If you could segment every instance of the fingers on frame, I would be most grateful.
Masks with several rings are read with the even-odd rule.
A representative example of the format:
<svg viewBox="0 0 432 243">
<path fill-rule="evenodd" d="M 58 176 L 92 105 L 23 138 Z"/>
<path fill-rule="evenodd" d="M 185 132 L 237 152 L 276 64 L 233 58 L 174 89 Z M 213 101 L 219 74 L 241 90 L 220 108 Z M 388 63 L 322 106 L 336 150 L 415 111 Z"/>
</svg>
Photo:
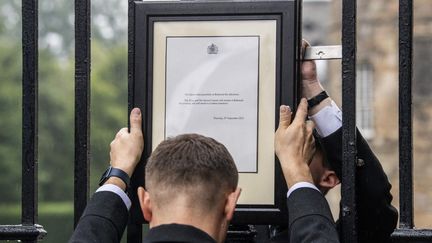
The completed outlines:
<svg viewBox="0 0 432 243">
<path fill-rule="evenodd" d="M 302 39 L 301 48 L 301 57 L 304 57 L 305 53 L 307 47 L 310 46 L 310 45 L 308 41 L 304 39 Z"/>
<path fill-rule="evenodd" d="M 141 117 L 140 117 L 135 116 L 130 118 L 130 122 L 131 132 L 134 131 L 141 131 L 142 129 L 141 125 L 142 125 Z"/>
<path fill-rule="evenodd" d="M 305 98 L 302 98 L 298 107 L 293 123 L 302 124 L 304 123 L 307 116 L 308 112 L 307 102 Z"/>
<path fill-rule="evenodd" d="M 310 46 L 310 44 L 306 39 L 302 39 L 302 48 L 308 48 L 306 47 Z"/>
<path fill-rule="evenodd" d="M 289 106 L 283 105 L 281 105 L 280 108 L 279 125 L 279 127 L 286 128 L 290 125 L 291 121 L 292 112 Z"/>
<path fill-rule="evenodd" d="M 139 115 L 134 114 L 135 109 L 137 109 L 138 108 L 134 108 L 130 115 L 130 122 L 131 132 L 135 130 L 140 131 L 142 130 L 142 116 L 141 111 Z"/>
</svg>

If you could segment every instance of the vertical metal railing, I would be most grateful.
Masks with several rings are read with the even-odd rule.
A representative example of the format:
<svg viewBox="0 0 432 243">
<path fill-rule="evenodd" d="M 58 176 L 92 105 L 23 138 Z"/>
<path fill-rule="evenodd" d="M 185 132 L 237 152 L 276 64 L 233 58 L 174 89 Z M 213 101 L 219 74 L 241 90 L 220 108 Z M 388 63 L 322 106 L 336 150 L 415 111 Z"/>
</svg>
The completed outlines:
<svg viewBox="0 0 432 243">
<path fill-rule="evenodd" d="M 400 0 L 399 13 L 399 161 L 400 183 L 400 228 L 414 228 L 413 213 L 413 180 L 412 173 L 413 151 L 412 128 L 412 71 L 413 39 L 413 5 L 412 0 Z"/>
<path fill-rule="evenodd" d="M 37 155 L 38 131 L 37 107 L 38 109 L 38 5 L 38 0 L 22 0 L 22 52 L 23 58 L 22 65 L 22 89 L 23 93 L 22 102 L 22 225 L 34 225 L 37 221 Z"/>
<path fill-rule="evenodd" d="M 134 47 L 134 42 L 133 38 L 129 38 L 132 34 L 134 30 L 135 26 L 134 25 L 134 4 L 135 0 L 127 0 L 128 2 L 128 63 L 133 63 L 135 50 Z M 132 77 L 134 66 L 129 64 L 128 67 L 128 94 L 134 94 L 133 93 L 133 85 L 132 87 L 133 81 L 133 77 Z M 128 111 L 130 111 L 134 108 L 132 107 L 133 101 L 133 96 L 129 95 L 128 100 Z"/>
<path fill-rule="evenodd" d="M 400 219 L 399 228 L 392 234 L 394 242 L 432 242 L 432 230 L 428 229 L 414 229 L 413 206 L 413 155 L 412 102 L 412 83 L 413 75 L 412 71 L 413 63 L 413 0 L 400 0 L 399 3 L 399 167 L 400 201 Z"/>
<path fill-rule="evenodd" d="M 356 210 L 356 10 L 357 12 L 356 0 L 343 0 L 342 5 L 342 44 L 343 48 L 342 53 L 342 99 L 343 121 L 342 131 L 343 135 L 342 142 L 342 157 L 343 161 L 342 168 L 342 195 L 341 206 L 342 242 L 357 243 Z"/>
<path fill-rule="evenodd" d="M 128 0 L 128 64 L 133 63 L 135 52 L 135 46 L 133 38 L 129 38 L 132 34 L 135 28 L 134 23 L 135 14 L 134 9 L 134 4 L 135 0 Z M 142 229 L 142 225 L 136 222 L 133 222 L 133 220 L 129 220 L 127 228 L 127 232 L 126 234 L 128 243 L 138 243 L 142 242 L 143 235 Z M 129 94 L 133 94 L 133 83 L 132 77 L 134 65 L 128 65 L 128 84 Z M 132 109 L 133 97 L 130 95 L 128 98 L 128 111 L 130 112 Z"/>
<path fill-rule="evenodd" d="M 38 50 L 38 0 L 22 0 L 22 102 L 22 201 L 21 199 L 22 210 L 21 221 L 22 225 L 6 226 L 0 226 L 0 239 L 5 240 L 22 240 L 25 242 L 35 242 L 46 234 L 42 226 L 37 225 L 38 217 L 38 192 L 37 188 L 38 176 L 38 164 L 37 160 L 38 144 Z"/>
<path fill-rule="evenodd" d="M 90 139 L 90 66 L 91 62 L 90 55 L 90 41 L 91 29 L 90 25 L 91 21 L 91 0 L 75 0 L 75 148 L 74 193 L 74 225 L 76 226 L 78 221 L 82 214 L 86 206 L 89 195 Z"/>
</svg>

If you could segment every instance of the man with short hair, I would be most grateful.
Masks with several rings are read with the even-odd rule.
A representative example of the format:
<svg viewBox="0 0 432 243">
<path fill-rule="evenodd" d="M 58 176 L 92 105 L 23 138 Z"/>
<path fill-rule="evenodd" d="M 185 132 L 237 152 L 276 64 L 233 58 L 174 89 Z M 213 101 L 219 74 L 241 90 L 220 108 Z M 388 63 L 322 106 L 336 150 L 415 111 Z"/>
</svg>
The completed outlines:
<svg viewBox="0 0 432 243">
<path fill-rule="evenodd" d="M 233 159 L 225 146 L 211 138 L 195 134 L 184 134 L 166 140 L 159 144 L 148 160 L 145 173 L 145 181 L 146 189 L 140 187 L 137 192 L 144 217 L 149 223 L 151 229 L 146 237 L 144 242 L 166 242 L 175 240 L 181 242 L 223 242 L 230 221 L 233 215 L 237 200 L 240 194 L 240 188 L 238 188 L 238 172 Z"/>
<path fill-rule="evenodd" d="M 225 147 L 213 139 L 195 134 L 187 134 L 168 139 L 160 144 L 152 154 L 146 168 L 146 189 L 139 188 L 138 193 L 140 204 L 144 217 L 149 221 L 150 229 L 143 242 L 207 242 L 211 243 L 224 241 L 229 222 L 232 218 L 240 191 L 237 186 L 238 176 L 234 162 Z M 125 128 L 121 130 L 111 144 L 111 167 L 103 176 L 100 187 L 89 202 L 69 242 L 119 242 L 127 223 L 130 200 L 124 192 L 127 188 L 129 178 L 139 160 L 143 147 L 141 124 L 141 112 L 136 108 L 130 113 L 131 129 L 130 133 Z M 275 135 L 275 151 L 281 163 L 281 167 L 289 187 L 303 183 L 313 183 L 308 164 L 314 153 L 313 123 L 305 121 L 307 113 L 307 101 L 303 99 L 292 122 L 292 113 L 289 107 L 281 105 L 279 126 Z M 288 201 L 290 216 L 290 226 L 294 229 L 290 236 L 291 242 L 339 242 L 335 226 L 327 202 L 321 193 L 317 190 L 306 187 L 292 189 Z"/>
<path fill-rule="evenodd" d="M 316 152 L 309 165 L 315 188 L 325 194 L 340 183 L 342 178 L 342 112 L 335 103 L 325 92 L 317 76 L 316 65 L 314 61 L 304 61 L 301 68 L 302 74 L 302 96 L 307 99 L 309 103 L 308 116 L 315 124 L 317 147 Z M 358 237 L 359 243 L 387 243 L 391 242 L 390 236 L 396 227 L 398 216 L 397 210 L 391 205 L 392 197 L 390 192 L 391 186 L 385 173 L 378 159 L 370 148 L 360 132 L 357 131 L 357 156 L 358 160 L 357 175 L 357 199 Z M 284 231 L 279 233 L 273 238 L 273 242 L 285 242 L 292 229 L 289 228 Z M 303 51 L 309 44 L 305 41 L 303 41 Z M 341 226 L 338 221 L 337 226 L 340 234 L 341 232 Z"/>
</svg>

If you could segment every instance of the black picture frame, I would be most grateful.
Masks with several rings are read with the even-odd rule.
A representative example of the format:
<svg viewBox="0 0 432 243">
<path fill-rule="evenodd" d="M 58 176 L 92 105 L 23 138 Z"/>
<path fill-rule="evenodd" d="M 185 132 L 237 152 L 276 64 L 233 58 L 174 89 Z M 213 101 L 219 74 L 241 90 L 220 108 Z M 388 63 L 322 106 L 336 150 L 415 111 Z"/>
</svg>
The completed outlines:
<svg viewBox="0 0 432 243">
<path fill-rule="evenodd" d="M 301 0 L 265 0 L 263 1 L 190 1 L 158 2 L 136 1 L 130 9 L 130 20 L 133 20 L 129 33 L 129 87 L 128 112 L 134 107 L 140 108 L 143 115 L 143 126 L 145 147 L 141 160 L 132 177 L 130 195 L 132 201 L 131 216 L 131 224 L 145 223 L 141 211 L 136 193 L 137 188 L 144 185 L 144 175 L 145 163 L 151 152 L 152 146 L 152 127 L 153 57 L 153 23 L 159 21 L 242 20 L 277 20 L 276 56 L 275 129 L 277 128 L 279 117 L 279 105 L 285 104 L 291 107 L 296 107 L 300 98 L 298 81 L 300 76 L 300 67 L 299 63 L 301 39 Z M 276 225 L 285 225 L 289 222 L 287 218 L 286 197 L 287 187 L 277 157 L 274 155 L 275 171 L 275 196 L 273 205 L 245 205 L 237 206 L 232 223 L 239 225 L 248 224 L 263 225 L 267 224 Z"/>
</svg>

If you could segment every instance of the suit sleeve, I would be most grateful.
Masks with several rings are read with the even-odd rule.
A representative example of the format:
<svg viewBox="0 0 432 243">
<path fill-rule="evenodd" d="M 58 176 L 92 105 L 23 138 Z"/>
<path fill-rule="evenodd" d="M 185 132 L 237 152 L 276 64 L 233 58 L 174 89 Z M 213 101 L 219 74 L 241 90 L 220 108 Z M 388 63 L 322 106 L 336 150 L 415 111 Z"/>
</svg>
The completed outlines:
<svg viewBox="0 0 432 243">
<path fill-rule="evenodd" d="M 92 198 L 89 202 L 83 214 L 78 223 L 78 224 L 69 241 L 70 243 L 83 242 L 100 242 L 109 243 L 120 242 L 124 230 L 128 220 L 128 211 L 121 197 L 112 192 L 102 191 L 94 194 Z"/>
<path fill-rule="evenodd" d="M 363 160 L 364 163 L 357 168 L 357 206 L 358 228 L 359 243 L 382 242 L 391 242 L 390 237 L 396 226 L 397 222 L 398 214 L 395 208 L 391 205 L 392 197 L 390 192 L 391 186 L 385 173 L 380 163 L 359 131 L 357 131 L 357 158 Z M 339 178 L 342 178 L 341 172 L 342 160 L 342 129 L 339 130 L 327 137 L 321 140 L 324 150 L 330 163 L 334 168 Z"/>
<path fill-rule="evenodd" d="M 322 194 L 317 190 L 309 188 L 301 188 L 296 190 L 289 196 L 287 201 L 289 217 L 289 235 L 290 239 L 289 242 L 303 243 L 335 243 L 339 242 L 336 226 L 332 217 L 330 209 L 327 202 Z"/>
</svg>

